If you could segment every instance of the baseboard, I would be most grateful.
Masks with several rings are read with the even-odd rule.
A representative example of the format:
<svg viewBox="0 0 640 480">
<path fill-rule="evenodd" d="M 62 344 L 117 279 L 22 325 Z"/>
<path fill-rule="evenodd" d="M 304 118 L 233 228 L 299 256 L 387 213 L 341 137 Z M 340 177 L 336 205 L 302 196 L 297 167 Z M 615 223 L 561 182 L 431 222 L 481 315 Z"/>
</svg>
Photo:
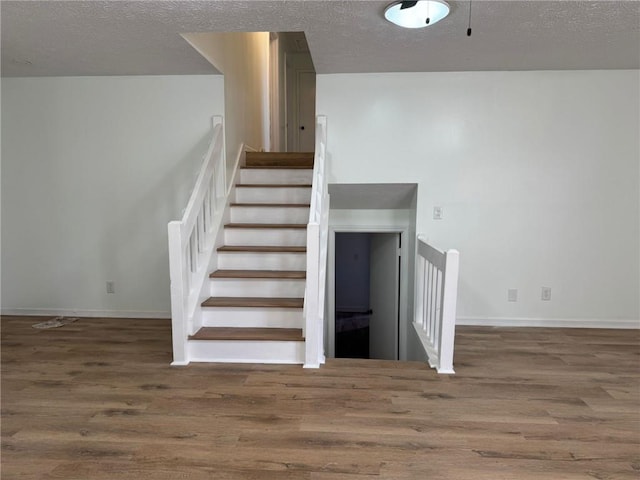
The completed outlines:
<svg viewBox="0 0 640 480">
<path fill-rule="evenodd" d="M 184 366 L 188 366 L 190 362 L 188 361 L 174 361 L 169 365 L 179 367 Z"/>
<path fill-rule="evenodd" d="M 467 317 L 463 316 L 456 319 L 456 325 L 465 326 L 482 326 L 505 327 L 533 327 L 556 328 L 590 328 L 613 329 L 640 329 L 640 319 L 566 319 L 544 318 L 513 318 L 491 317 Z"/>
<path fill-rule="evenodd" d="M 151 319 L 170 319 L 171 315 L 169 311 L 134 311 L 112 310 L 84 310 L 80 309 L 76 310 L 63 309 L 15 308 L 4 308 L 0 311 L 2 315 L 27 316 L 59 316 L 82 317 L 126 318 Z"/>
</svg>

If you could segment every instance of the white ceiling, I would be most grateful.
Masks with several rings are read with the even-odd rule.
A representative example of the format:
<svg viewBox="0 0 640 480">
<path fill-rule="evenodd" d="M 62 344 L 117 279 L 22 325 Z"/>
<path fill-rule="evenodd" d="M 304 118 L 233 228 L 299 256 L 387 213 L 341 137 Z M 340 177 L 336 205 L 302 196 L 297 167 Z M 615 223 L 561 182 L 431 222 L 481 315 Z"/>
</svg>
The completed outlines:
<svg viewBox="0 0 640 480">
<path fill-rule="evenodd" d="M 391 1 L 341 0 L 282 0 L 278 1 L 195 0 L 191 1 L 6 1 L 0 2 L 2 34 L 2 74 L 6 76 L 76 75 L 190 74 L 213 73 L 214 69 L 181 38 L 180 33 L 227 31 L 305 31 L 317 73 L 490 70 L 575 69 L 640 69 L 640 1 L 589 1 L 473 0 L 472 37 L 466 36 L 469 1 L 450 1 L 452 13 L 439 23 L 418 31 L 400 29 L 383 20 L 384 7 Z"/>
</svg>

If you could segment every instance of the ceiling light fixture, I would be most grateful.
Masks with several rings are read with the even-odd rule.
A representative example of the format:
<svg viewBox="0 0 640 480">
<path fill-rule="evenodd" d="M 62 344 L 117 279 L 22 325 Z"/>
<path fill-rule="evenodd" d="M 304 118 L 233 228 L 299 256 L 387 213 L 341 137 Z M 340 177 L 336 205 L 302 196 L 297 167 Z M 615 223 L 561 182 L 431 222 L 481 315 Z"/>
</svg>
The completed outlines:
<svg viewBox="0 0 640 480">
<path fill-rule="evenodd" d="M 421 28 L 432 25 L 446 17 L 450 11 L 449 5 L 444 0 L 418 0 L 416 1 L 397 1 L 389 5 L 386 9 L 384 15 L 388 21 L 404 28 Z"/>
</svg>

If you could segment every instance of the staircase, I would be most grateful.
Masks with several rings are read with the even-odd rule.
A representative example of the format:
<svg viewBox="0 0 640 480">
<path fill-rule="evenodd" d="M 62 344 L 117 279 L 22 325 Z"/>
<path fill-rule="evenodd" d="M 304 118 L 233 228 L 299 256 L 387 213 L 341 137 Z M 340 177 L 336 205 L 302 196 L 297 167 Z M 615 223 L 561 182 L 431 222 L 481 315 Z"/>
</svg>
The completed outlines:
<svg viewBox="0 0 640 480">
<path fill-rule="evenodd" d="M 210 297 L 201 303 L 199 312 L 202 326 L 186 340 L 190 361 L 261 363 L 305 363 L 305 353 L 303 308 L 306 277 L 306 247 L 314 158 L 313 153 L 248 153 L 229 203 L 229 217 L 223 228 L 223 245 L 217 247 L 217 269 L 210 273 L 208 281 Z"/>
</svg>

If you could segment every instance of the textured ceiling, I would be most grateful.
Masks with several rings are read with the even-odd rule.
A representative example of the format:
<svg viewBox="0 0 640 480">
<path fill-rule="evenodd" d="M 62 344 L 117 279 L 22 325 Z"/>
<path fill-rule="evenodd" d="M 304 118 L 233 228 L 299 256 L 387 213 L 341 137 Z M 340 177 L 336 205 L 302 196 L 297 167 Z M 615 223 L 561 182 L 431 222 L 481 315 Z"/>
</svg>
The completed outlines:
<svg viewBox="0 0 640 480">
<path fill-rule="evenodd" d="M 451 14 L 439 23 L 419 31 L 399 29 L 383 20 L 384 7 L 391 1 L 341 0 L 193 1 L 4 1 L 0 2 L 2 29 L 2 74 L 6 76 L 72 75 L 193 74 L 214 72 L 213 68 L 182 39 L 180 33 L 228 31 L 305 31 L 317 73 L 422 71 L 576 69 L 640 69 L 640 1 L 539 1 L 515 0 L 509 1 L 473 0 L 473 37 L 466 37 L 469 2 L 450 0 Z"/>
</svg>

